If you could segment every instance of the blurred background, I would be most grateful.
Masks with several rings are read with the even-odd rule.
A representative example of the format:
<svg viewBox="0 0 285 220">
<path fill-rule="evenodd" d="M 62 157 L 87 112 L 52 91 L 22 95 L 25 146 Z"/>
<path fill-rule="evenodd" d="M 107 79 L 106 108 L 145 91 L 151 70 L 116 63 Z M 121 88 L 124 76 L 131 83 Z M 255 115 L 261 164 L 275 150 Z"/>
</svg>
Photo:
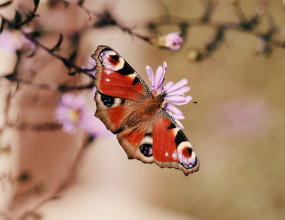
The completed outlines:
<svg viewBox="0 0 285 220">
<path fill-rule="evenodd" d="M 204 219 L 285 219 L 285 158 L 284 147 L 285 139 L 284 112 L 285 76 L 283 72 L 285 68 L 284 29 L 285 15 L 283 1 L 235 0 L 197 1 L 145 0 L 87 1 L 40 1 L 36 12 L 39 16 L 19 28 L 16 24 L 7 22 L 0 36 L 1 141 L 0 148 L 0 218 L 9 219 Z M 188 79 L 191 89 L 189 93 L 198 104 L 190 103 L 180 107 L 187 119 L 181 121 L 185 128 L 184 132 L 200 158 L 200 171 L 186 177 L 180 170 L 160 168 L 154 164 L 148 165 L 136 160 L 129 160 L 114 135 L 104 132 L 94 136 L 91 142 L 89 136 L 79 127 L 72 135 L 63 130 L 56 120 L 54 113 L 60 102 L 60 97 L 67 92 L 84 96 L 91 112 L 95 112 L 92 87 L 77 89 L 82 85 L 92 85 L 91 73 L 87 71 L 68 76 L 68 72 L 77 71 L 70 63 L 75 63 L 77 67 L 93 67 L 88 59 L 99 45 L 108 45 L 114 49 L 149 83 L 144 67 L 148 65 L 155 69 L 166 60 L 168 66 L 165 80 L 177 82 L 183 78 Z M 15 10 L 19 12 L 22 22 L 29 11 L 33 11 L 36 1 L 14 1 L 0 8 L 0 16 L 10 21 L 16 21 Z M 180 50 L 172 50 L 150 43 L 149 39 L 179 30 L 184 40 Z M 22 33 L 33 33 L 23 51 L 23 45 L 12 49 L 2 36 L 8 31 L 14 34 L 7 39 L 21 38 Z M 77 57 L 64 64 L 55 54 L 68 58 L 75 49 Z M 60 32 L 63 38 L 59 48 L 51 50 L 58 41 Z M 96 120 L 96 128 L 105 129 Z M 45 50 L 38 42 L 51 49 Z M 147 41 L 141 36 L 148 36 Z"/>
</svg>

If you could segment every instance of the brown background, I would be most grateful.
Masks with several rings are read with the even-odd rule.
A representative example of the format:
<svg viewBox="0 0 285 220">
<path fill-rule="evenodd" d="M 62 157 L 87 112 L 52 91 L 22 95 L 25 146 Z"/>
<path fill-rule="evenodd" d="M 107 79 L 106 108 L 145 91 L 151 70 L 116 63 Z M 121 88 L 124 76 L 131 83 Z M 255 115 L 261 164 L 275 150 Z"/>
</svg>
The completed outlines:
<svg viewBox="0 0 285 220">
<path fill-rule="evenodd" d="M 190 104 L 180 107 L 186 117 L 182 122 L 185 127 L 184 131 L 198 154 L 201 164 L 200 171 L 185 178 L 182 172 L 174 169 L 161 169 L 155 165 L 146 165 L 136 160 L 128 161 L 125 153 L 114 137 L 104 137 L 96 139 L 94 143 L 85 150 L 77 165 L 72 184 L 59 194 L 59 198 L 41 204 L 70 177 L 70 173 L 84 137 L 80 132 L 73 137 L 60 131 L 42 132 L 18 131 L 14 129 L 8 129 L 2 137 L 2 144 L 8 142 L 12 147 L 12 155 L 0 156 L 1 171 L 17 176 L 20 170 L 28 170 L 32 176 L 32 180 L 24 185 L 2 188 L 1 209 L 21 213 L 31 210 L 46 219 L 213 219 L 285 219 L 285 198 L 284 175 L 285 171 L 284 136 L 284 115 L 285 51 L 276 47 L 271 56 L 255 55 L 260 48 L 260 42 L 252 35 L 236 31 L 228 31 L 220 48 L 209 58 L 201 62 L 193 63 L 186 59 L 190 48 L 202 48 L 212 37 L 213 29 L 207 26 L 190 28 L 182 49 L 178 51 L 160 50 L 112 26 L 88 31 L 81 38 L 78 63 L 90 56 L 99 44 L 108 45 L 121 54 L 136 70 L 148 82 L 144 66 L 148 65 L 155 69 L 165 61 L 168 65 L 166 81 L 178 81 L 183 78 L 187 78 L 191 87 L 190 95 L 200 104 Z M 119 1 L 91 1 L 85 2 L 99 12 L 108 7 L 121 23 L 141 33 L 148 33 L 142 25 L 147 21 L 155 19 L 169 11 L 169 15 L 191 18 L 200 17 L 204 6 L 198 1 L 174 1 L 166 0 L 161 2 L 121 0 Z M 27 86 L 21 89 L 11 106 L 11 118 L 21 115 L 21 119 L 29 121 L 53 120 L 53 110 L 56 106 L 56 98 L 60 93 L 33 89 Z M 50 12 L 43 1 L 40 10 L 41 16 L 40 20 L 50 31 L 68 33 L 88 21 L 86 14 L 75 7 L 61 8 Z M 28 62 L 22 68 L 35 68 L 38 72 L 36 80 L 52 83 L 66 82 L 72 84 L 84 81 L 83 77 L 67 77 L 61 66 L 52 66 L 51 62 L 58 63 L 46 54 L 40 63 Z M 222 22 L 237 21 L 229 1 L 219 0 L 213 20 Z M 268 9 L 279 25 L 284 26 L 285 16 L 281 0 L 269 2 Z M 27 192 L 39 183 L 43 183 L 47 191 L 43 194 L 27 197 L 25 202 L 17 202 L 17 196 Z M 245 14 L 253 14 L 257 1 L 245 1 L 241 1 Z M 2 87 L 1 94 L 13 87 L 1 78 Z M 92 95 L 86 91 L 90 104 L 95 111 Z M 43 41 L 48 44 L 56 41 L 56 35 Z M 176 31 L 175 27 L 168 27 L 168 31 Z M 266 29 L 266 21 L 259 29 Z M 5 106 L 5 95 L 2 100 Z"/>
</svg>

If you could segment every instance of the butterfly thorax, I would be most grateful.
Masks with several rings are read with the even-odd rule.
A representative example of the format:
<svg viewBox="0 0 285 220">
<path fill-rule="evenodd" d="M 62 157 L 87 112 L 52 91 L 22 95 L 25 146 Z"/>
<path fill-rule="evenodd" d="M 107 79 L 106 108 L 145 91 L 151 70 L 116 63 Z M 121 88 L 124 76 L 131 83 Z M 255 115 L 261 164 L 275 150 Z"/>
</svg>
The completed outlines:
<svg viewBox="0 0 285 220">
<path fill-rule="evenodd" d="M 134 113 L 130 115 L 126 123 L 126 126 L 131 127 L 141 123 L 141 122 L 151 118 L 155 116 L 160 110 L 164 105 L 165 101 L 164 99 L 166 95 L 163 93 L 156 96 L 151 96 L 147 97 L 141 102 L 139 106 Z"/>
<path fill-rule="evenodd" d="M 165 103 L 165 99 L 164 99 L 166 95 L 165 93 L 162 93 L 156 96 L 152 96 L 146 99 L 142 104 L 144 113 L 150 115 L 154 115 L 160 108 L 164 107 Z"/>
</svg>

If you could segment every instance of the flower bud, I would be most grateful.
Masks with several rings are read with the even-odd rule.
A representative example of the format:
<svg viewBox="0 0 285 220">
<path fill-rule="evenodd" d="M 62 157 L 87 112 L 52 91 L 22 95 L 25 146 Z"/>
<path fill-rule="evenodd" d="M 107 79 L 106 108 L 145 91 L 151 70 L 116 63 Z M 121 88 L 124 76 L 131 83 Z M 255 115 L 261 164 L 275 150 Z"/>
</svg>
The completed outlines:
<svg viewBox="0 0 285 220">
<path fill-rule="evenodd" d="M 173 50 L 179 50 L 183 42 L 183 38 L 180 36 L 180 32 L 173 32 L 166 35 L 160 35 L 154 38 L 151 38 L 150 40 L 152 44 L 163 48 L 167 48 Z"/>
<path fill-rule="evenodd" d="M 190 49 L 190 51 L 189 49 L 186 55 L 187 59 L 192 62 L 199 61 L 201 58 L 201 54 L 198 50 L 194 49 Z"/>
</svg>

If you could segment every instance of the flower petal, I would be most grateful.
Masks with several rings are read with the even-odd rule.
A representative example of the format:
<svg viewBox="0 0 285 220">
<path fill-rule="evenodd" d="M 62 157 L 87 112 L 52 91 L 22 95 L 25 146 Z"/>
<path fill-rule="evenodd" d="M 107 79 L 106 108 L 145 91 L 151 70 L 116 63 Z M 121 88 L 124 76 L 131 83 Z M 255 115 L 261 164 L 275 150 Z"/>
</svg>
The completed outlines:
<svg viewBox="0 0 285 220">
<path fill-rule="evenodd" d="M 65 122 L 63 125 L 62 129 L 66 132 L 70 134 L 75 134 L 77 129 L 76 129 L 75 125 L 69 122 Z"/>
<path fill-rule="evenodd" d="M 171 32 L 173 33 L 169 33 L 166 37 L 165 42 L 165 46 L 171 49 L 172 50 L 179 50 L 183 42 L 183 38 L 179 35 L 182 33 L 178 32 Z"/>
<path fill-rule="evenodd" d="M 187 100 L 186 99 L 186 97 L 178 95 L 179 96 L 168 96 L 164 99 L 166 99 L 166 101 L 170 102 L 174 101 L 179 102 Z"/>
<path fill-rule="evenodd" d="M 184 115 L 182 114 L 184 113 L 173 105 L 168 103 L 165 105 L 165 109 L 166 109 L 172 112 L 177 115 Z"/>
<path fill-rule="evenodd" d="M 154 91 L 161 90 L 162 86 L 164 81 L 165 71 L 164 71 L 162 66 L 159 66 L 156 72 L 155 76 Z"/>
<path fill-rule="evenodd" d="M 177 119 L 182 120 L 180 119 L 185 119 L 185 116 L 183 115 L 174 115 L 174 118 Z"/>
<path fill-rule="evenodd" d="M 169 88 L 166 92 L 169 93 L 176 90 L 177 89 L 181 87 L 182 87 L 188 83 L 188 80 L 187 79 L 183 79 L 179 81 Z"/>
<path fill-rule="evenodd" d="M 150 66 L 146 66 L 146 71 L 149 79 L 151 83 L 151 91 L 154 87 L 154 73 L 151 67 Z"/>
<path fill-rule="evenodd" d="M 184 127 L 180 121 L 179 120 L 175 120 L 178 125 L 181 129 L 184 129 Z"/>
<path fill-rule="evenodd" d="M 177 89 L 167 93 L 167 94 L 171 96 L 176 95 L 185 95 L 183 94 L 187 92 L 191 89 L 190 88 L 189 86 L 183 86 L 185 87 L 177 88 Z"/>
<path fill-rule="evenodd" d="M 169 82 L 164 86 L 164 90 L 166 91 L 175 84 L 173 83 L 175 82 L 171 81 Z"/>
<path fill-rule="evenodd" d="M 182 105 L 186 104 L 191 101 L 192 97 L 190 96 L 185 97 L 183 96 L 166 96 L 166 99 L 165 97 L 166 102 L 176 105 Z"/>
<path fill-rule="evenodd" d="M 106 127 L 100 119 L 96 117 L 94 117 L 93 112 L 89 111 L 87 111 L 80 123 L 80 127 L 92 137 L 107 136 L 112 135 L 112 134 Z"/>
<path fill-rule="evenodd" d="M 167 64 L 164 60 L 163 65 L 164 74 L 165 72 L 166 74 Z"/>
</svg>

